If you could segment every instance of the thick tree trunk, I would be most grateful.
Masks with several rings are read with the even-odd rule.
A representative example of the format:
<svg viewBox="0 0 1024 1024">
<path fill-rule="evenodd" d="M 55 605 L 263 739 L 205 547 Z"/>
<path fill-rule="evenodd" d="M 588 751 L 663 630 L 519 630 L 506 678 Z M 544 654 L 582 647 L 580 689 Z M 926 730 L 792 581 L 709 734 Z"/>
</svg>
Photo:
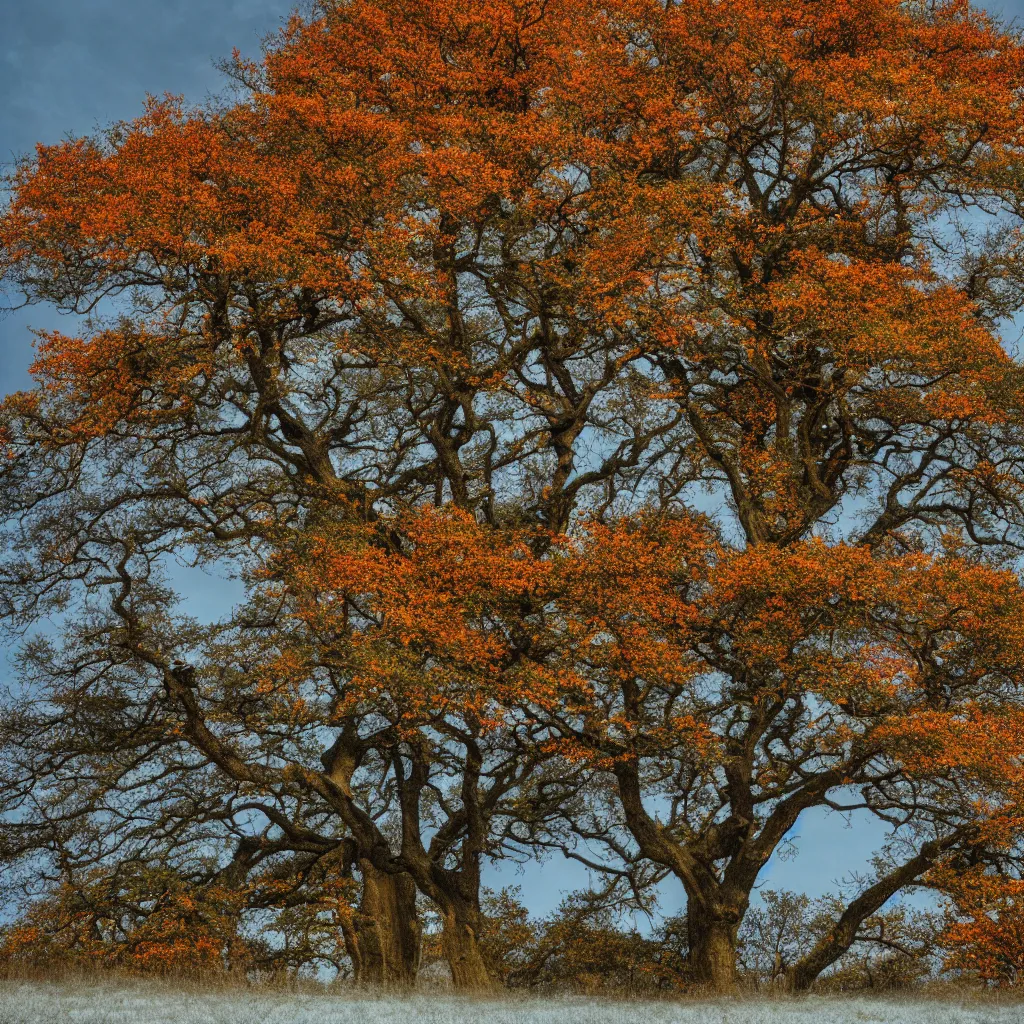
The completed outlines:
<svg viewBox="0 0 1024 1024">
<path fill-rule="evenodd" d="M 479 946 L 477 928 L 451 910 L 442 913 L 442 949 L 451 971 L 453 986 L 458 992 L 477 992 L 486 991 L 494 987 Z"/>
<path fill-rule="evenodd" d="M 688 965 L 690 978 L 693 984 L 716 994 L 723 994 L 735 991 L 738 985 L 737 964 L 737 940 L 738 922 L 725 915 L 713 913 L 692 899 L 688 902 L 687 915 L 689 944 Z"/>
<path fill-rule="evenodd" d="M 416 913 L 416 887 L 412 878 L 406 873 L 390 873 L 378 870 L 367 859 L 361 859 L 358 866 L 363 880 L 362 900 L 354 924 L 357 952 L 353 959 L 357 982 L 390 989 L 411 987 L 415 982 L 419 964 L 422 929 Z"/>
<path fill-rule="evenodd" d="M 684 886 L 688 896 L 687 913 L 689 946 L 688 971 L 694 984 L 715 993 L 729 993 L 737 988 L 737 936 L 739 924 L 749 896 L 749 886 L 742 890 L 742 909 L 737 902 L 723 905 L 718 894 L 721 887 L 713 868 L 713 859 L 700 861 L 684 845 L 677 843 L 648 813 L 643 804 L 641 783 L 636 761 L 619 760 L 615 765 L 618 793 L 628 826 L 643 853 L 652 860 L 669 868 Z M 756 879 L 756 871 L 749 881 L 751 886 Z"/>
</svg>

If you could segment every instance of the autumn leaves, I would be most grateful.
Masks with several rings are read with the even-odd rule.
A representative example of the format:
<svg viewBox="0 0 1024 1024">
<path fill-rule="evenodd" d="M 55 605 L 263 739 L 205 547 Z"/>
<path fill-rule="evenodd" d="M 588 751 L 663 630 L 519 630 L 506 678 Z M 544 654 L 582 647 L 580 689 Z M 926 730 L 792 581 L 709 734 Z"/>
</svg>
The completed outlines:
<svg viewBox="0 0 1024 1024">
<path fill-rule="evenodd" d="M 487 861 L 589 843 L 602 849 L 610 894 L 629 903 L 659 871 L 673 874 L 686 893 L 689 980 L 725 991 L 737 983 L 736 939 L 760 873 L 805 810 L 854 804 L 899 830 L 866 885 L 787 978 L 800 988 L 831 967 L 890 896 L 961 861 L 1003 880 L 1017 872 L 1022 596 L 1015 558 L 1023 541 L 1024 418 L 1020 367 L 998 333 L 1020 298 L 1019 92 L 1024 75 L 1020 42 L 966 4 L 746 2 L 467 3 L 356 0 L 293 19 L 258 62 L 234 59 L 235 100 L 195 111 L 168 98 L 97 138 L 41 148 L 16 169 L 0 230 L 0 270 L 28 299 L 93 313 L 83 337 L 41 337 L 33 388 L 2 405 L 4 586 L 23 623 L 60 609 L 67 642 L 26 649 L 25 674 L 45 701 L 7 707 L 3 739 L 7 824 L 15 851 L 105 871 L 126 855 L 191 865 L 200 835 L 229 858 L 239 835 L 255 845 L 231 878 L 290 877 L 298 889 L 327 861 L 342 884 L 361 884 L 360 913 L 337 924 L 362 980 L 411 984 L 417 965 L 416 893 L 437 910 L 456 982 L 470 989 L 494 983 L 481 953 L 481 874 Z M 238 578 L 245 597 L 211 624 L 189 618 L 167 567 L 175 557 Z M 116 808 L 123 823 L 141 806 L 159 808 L 152 831 L 83 826 Z M 226 866 L 205 863 L 197 873 L 215 886 Z"/>
</svg>

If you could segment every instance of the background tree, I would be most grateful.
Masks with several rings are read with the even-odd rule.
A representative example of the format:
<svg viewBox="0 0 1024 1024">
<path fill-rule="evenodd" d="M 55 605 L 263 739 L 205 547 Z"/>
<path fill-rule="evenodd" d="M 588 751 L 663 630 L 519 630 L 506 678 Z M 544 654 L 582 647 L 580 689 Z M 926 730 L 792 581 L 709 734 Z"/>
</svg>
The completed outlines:
<svg viewBox="0 0 1024 1024">
<path fill-rule="evenodd" d="M 151 974 L 218 975 L 228 971 L 243 971 L 258 959 L 258 950 L 239 933 L 238 918 L 242 897 L 239 891 L 213 887 L 202 889 L 170 872 L 119 870 L 113 878 L 94 873 L 66 880 L 43 900 L 30 903 L 24 916 L 0 934 L 0 958 L 6 970 L 84 970 L 106 967 Z"/>
<path fill-rule="evenodd" d="M 915 910 L 905 905 L 895 905 L 862 921 L 848 951 L 834 963 L 822 983 L 830 988 L 843 990 L 876 989 L 905 989 L 933 974 L 937 939 L 941 926 L 940 915 L 933 911 Z M 805 895 L 786 891 L 766 890 L 760 893 L 761 901 L 746 914 L 739 935 L 741 973 L 761 987 L 785 985 L 790 971 L 827 933 L 844 909 L 843 902 L 831 896 L 813 900 Z"/>
</svg>

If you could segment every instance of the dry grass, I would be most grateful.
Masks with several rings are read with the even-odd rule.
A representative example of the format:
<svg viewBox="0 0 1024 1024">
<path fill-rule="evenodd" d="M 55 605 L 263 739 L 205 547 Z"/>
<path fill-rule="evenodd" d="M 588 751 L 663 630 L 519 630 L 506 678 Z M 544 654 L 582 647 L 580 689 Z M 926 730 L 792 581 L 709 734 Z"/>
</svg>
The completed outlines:
<svg viewBox="0 0 1024 1024">
<path fill-rule="evenodd" d="M 692 1000 L 651 1002 L 606 1001 L 577 997 L 480 999 L 468 1000 L 441 993 L 420 993 L 404 998 L 373 997 L 350 990 L 332 994 L 314 989 L 291 991 L 120 979 L 114 980 L 83 979 L 0 981 L 0 1024 L 1017 1024 L 1023 1017 L 1021 1003 L 998 997 L 979 998 L 966 993 L 938 998 L 881 999 L 815 996 L 799 999 Z"/>
</svg>

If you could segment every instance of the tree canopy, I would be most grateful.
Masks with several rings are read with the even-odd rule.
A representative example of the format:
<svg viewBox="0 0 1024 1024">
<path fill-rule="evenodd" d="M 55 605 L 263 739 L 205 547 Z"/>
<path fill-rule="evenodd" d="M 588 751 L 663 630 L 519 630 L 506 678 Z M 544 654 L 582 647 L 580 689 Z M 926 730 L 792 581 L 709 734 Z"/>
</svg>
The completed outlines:
<svg viewBox="0 0 1024 1024">
<path fill-rule="evenodd" d="M 40 333 L 32 387 L 2 404 L 3 611 L 20 628 L 59 615 L 60 637 L 30 639 L 0 726 L 0 856 L 36 869 L 44 851 L 56 876 L 118 862 L 173 863 L 206 888 L 260 878 L 359 877 L 362 895 L 344 923 L 348 952 L 365 981 L 410 983 L 420 956 L 417 894 L 437 910 L 455 984 L 474 989 L 494 982 L 481 948 L 483 864 L 560 849 L 599 868 L 630 899 L 668 873 L 685 889 L 687 976 L 721 991 L 735 985 L 737 936 L 762 870 L 809 809 L 863 810 L 892 827 L 871 875 L 786 977 L 803 988 L 838 960 L 893 895 L 968 865 L 988 881 L 1013 876 L 1022 822 L 1024 367 L 1003 336 L 1024 303 L 1021 38 L 963 0 L 606 0 L 324 0 L 268 41 L 262 59 L 229 61 L 229 98 L 197 109 L 168 97 L 99 135 L 39 148 L 16 167 L 0 226 L 0 275 L 14 292 L 82 315 L 82 334 Z M 175 559 L 241 580 L 246 598 L 212 624 L 193 618 L 170 570 Z"/>
</svg>

